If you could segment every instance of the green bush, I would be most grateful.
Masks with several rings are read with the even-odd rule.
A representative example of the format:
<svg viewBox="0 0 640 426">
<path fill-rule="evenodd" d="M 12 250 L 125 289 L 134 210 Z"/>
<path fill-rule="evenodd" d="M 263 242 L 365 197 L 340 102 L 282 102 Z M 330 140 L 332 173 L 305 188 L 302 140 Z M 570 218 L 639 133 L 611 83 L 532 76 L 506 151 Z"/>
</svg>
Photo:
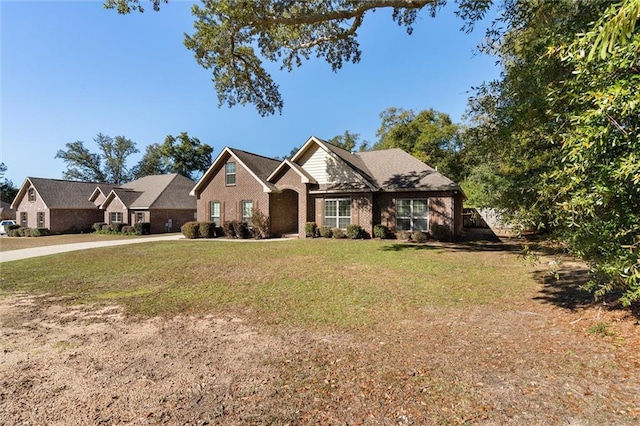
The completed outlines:
<svg viewBox="0 0 640 426">
<path fill-rule="evenodd" d="M 352 239 L 360 239 L 364 237 L 364 231 L 361 226 L 353 224 L 351 224 L 347 226 L 346 230 L 346 234 L 347 238 Z"/>
<path fill-rule="evenodd" d="M 390 238 L 391 234 L 391 233 L 388 227 L 387 227 L 383 225 L 379 224 L 374 226 L 374 235 L 376 238 L 385 239 Z"/>
<path fill-rule="evenodd" d="M 313 238 L 315 238 L 318 234 L 318 228 L 316 223 L 314 222 L 307 222 L 305 225 L 305 231 L 306 237 Z"/>
<path fill-rule="evenodd" d="M 327 226 L 324 226 L 320 227 L 320 235 L 325 238 L 332 238 L 333 234 L 332 228 Z"/>
<path fill-rule="evenodd" d="M 8 235 L 11 237 L 20 237 L 22 236 L 19 230 L 19 228 L 9 229 Z"/>
<path fill-rule="evenodd" d="M 111 231 L 111 226 L 105 223 L 106 224 L 103 224 L 100 232 L 103 233 L 110 233 Z"/>
<path fill-rule="evenodd" d="M 31 230 L 31 236 L 34 237 L 47 236 L 50 234 L 48 228 L 35 228 Z"/>
<path fill-rule="evenodd" d="M 151 225 L 149 222 L 139 222 L 135 224 L 134 225 L 135 233 L 138 235 L 150 235 Z"/>
<path fill-rule="evenodd" d="M 181 231 L 184 236 L 189 239 L 194 239 L 198 238 L 199 234 L 199 224 L 198 222 L 190 221 L 191 222 L 187 222 L 181 227 Z"/>
<path fill-rule="evenodd" d="M 450 239 L 450 232 L 448 227 L 441 225 L 437 223 L 432 223 L 431 226 L 431 231 L 430 233 L 433 238 L 438 241 L 449 241 Z"/>
<path fill-rule="evenodd" d="M 119 222 L 117 223 L 112 223 L 110 226 L 111 231 L 115 232 L 116 233 L 120 233 L 122 230 L 123 226 L 125 226 L 125 224 L 123 223 L 119 223 Z"/>
<path fill-rule="evenodd" d="M 346 236 L 343 230 L 339 228 L 335 227 L 337 228 L 332 228 L 332 238 L 337 239 L 341 239 L 346 237 Z"/>
<path fill-rule="evenodd" d="M 225 221 L 222 226 L 225 237 L 226 236 L 230 238 L 234 238 L 236 237 L 235 232 L 235 228 L 234 223 L 237 221 Z"/>
<path fill-rule="evenodd" d="M 245 239 L 249 238 L 251 235 L 248 224 L 246 222 L 242 222 L 232 221 L 235 236 L 238 238 Z"/>
<path fill-rule="evenodd" d="M 12 224 L 14 225 L 8 225 L 6 228 L 7 231 L 16 230 L 18 230 L 21 226 L 17 224 Z"/>
<path fill-rule="evenodd" d="M 19 235 L 22 237 L 30 237 L 31 235 L 31 228 L 25 227 L 22 227 L 18 228 Z"/>
<path fill-rule="evenodd" d="M 428 239 L 426 234 L 420 231 L 414 231 L 411 236 L 411 238 L 414 242 L 419 243 L 423 243 L 427 242 Z"/>
<path fill-rule="evenodd" d="M 262 211 L 255 209 L 252 215 L 252 230 L 254 238 L 259 239 L 270 238 L 270 220 L 269 216 L 265 215 Z"/>
<path fill-rule="evenodd" d="M 215 231 L 215 223 L 211 222 L 199 222 L 199 229 L 198 233 L 201 238 L 213 238 L 216 236 Z"/>
<path fill-rule="evenodd" d="M 132 235 L 136 234 L 136 232 L 134 226 L 126 225 L 122 227 L 121 231 L 123 234 Z"/>
<path fill-rule="evenodd" d="M 93 224 L 92 227 L 96 232 L 99 232 L 103 230 L 104 225 L 108 225 L 104 222 L 97 222 Z"/>
</svg>

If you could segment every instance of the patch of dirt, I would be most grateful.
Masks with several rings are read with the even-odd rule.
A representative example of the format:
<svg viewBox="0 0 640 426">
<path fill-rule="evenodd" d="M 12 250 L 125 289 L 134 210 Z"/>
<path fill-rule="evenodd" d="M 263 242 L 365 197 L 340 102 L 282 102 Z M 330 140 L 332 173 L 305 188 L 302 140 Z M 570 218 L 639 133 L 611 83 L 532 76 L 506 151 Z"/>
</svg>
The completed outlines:
<svg viewBox="0 0 640 426">
<path fill-rule="evenodd" d="M 19 295 L 0 300 L 0 424 L 226 424 L 391 424 L 395 425 L 484 423 L 493 424 L 639 424 L 640 414 L 640 325 L 625 312 L 585 308 L 567 309 L 528 294 L 521 301 L 462 309 L 429 307 L 409 313 L 391 323 L 360 330 L 324 332 L 252 323 L 249 318 L 183 317 L 137 321 L 125 317 L 118 307 L 67 306 L 43 297 Z M 606 333 L 592 332 L 597 324 L 607 324 Z"/>
</svg>

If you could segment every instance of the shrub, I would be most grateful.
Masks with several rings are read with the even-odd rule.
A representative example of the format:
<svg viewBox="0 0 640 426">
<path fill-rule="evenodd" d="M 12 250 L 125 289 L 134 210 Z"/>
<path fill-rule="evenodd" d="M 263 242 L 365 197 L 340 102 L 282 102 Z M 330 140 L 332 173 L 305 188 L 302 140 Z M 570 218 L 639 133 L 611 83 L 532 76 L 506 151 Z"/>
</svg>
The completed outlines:
<svg viewBox="0 0 640 426">
<path fill-rule="evenodd" d="M 351 224 L 347 226 L 346 233 L 347 238 L 354 239 L 359 239 L 363 238 L 364 234 L 362 227 L 358 225 Z"/>
<path fill-rule="evenodd" d="M 449 228 L 440 224 L 434 223 L 432 224 L 431 225 L 431 236 L 438 241 L 449 241 L 450 239 L 450 233 Z"/>
<path fill-rule="evenodd" d="M 8 235 L 11 237 L 20 237 L 22 236 L 19 230 L 19 228 L 9 229 Z"/>
<path fill-rule="evenodd" d="M 410 239 L 411 235 L 412 234 L 408 231 L 399 231 L 396 233 L 396 237 L 398 240 L 407 241 Z"/>
<path fill-rule="evenodd" d="M 104 222 L 95 222 L 97 223 L 93 223 L 92 228 L 97 232 L 99 232 L 103 230 L 104 225 L 108 225 Z"/>
<path fill-rule="evenodd" d="M 138 235 L 148 235 L 150 234 L 151 224 L 148 222 L 139 222 L 135 224 L 134 225 L 135 233 Z"/>
<path fill-rule="evenodd" d="M 242 222 L 232 221 L 235 236 L 238 238 L 245 239 L 249 238 L 251 234 L 249 228 L 248 224 L 246 222 Z"/>
<path fill-rule="evenodd" d="M 383 225 L 379 224 L 374 226 L 374 235 L 376 238 L 385 239 L 390 238 L 391 234 L 391 233 L 388 227 L 387 227 Z"/>
<path fill-rule="evenodd" d="M 125 224 L 121 223 L 117 222 L 119 223 L 112 223 L 110 226 L 111 231 L 115 232 L 116 233 L 120 233 L 122 230 L 123 226 L 125 226 Z"/>
<path fill-rule="evenodd" d="M 414 231 L 411 236 L 412 240 L 417 243 L 425 243 L 428 239 L 426 234 L 420 231 Z"/>
<path fill-rule="evenodd" d="M 305 231 L 306 237 L 315 238 L 318 234 L 318 228 L 316 223 L 314 222 L 307 222 L 305 225 Z"/>
<path fill-rule="evenodd" d="M 252 226 L 253 236 L 257 239 L 266 238 L 270 238 L 270 220 L 269 216 L 265 215 L 262 211 L 255 209 L 252 215 Z"/>
<path fill-rule="evenodd" d="M 199 237 L 204 238 L 213 238 L 216 236 L 215 231 L 215 223 L 211 222 L 199 222 L 199 227 L 198 234 L 199 232 Z"/>
<path fill-rule="evenodd" d="M 21 226 L 17 224 L 12 224 L 14 225 L 8 225 L 6 228 L 7 231 L 14 230 L 18 230 Z"/>
<path fill-rule="evenodd" d="M 319 231 L 321 236 L 325 238 L 332 238 L 333 234 L 332 228 L 327 226 L 322 226 Z"/>
<path fill-rule="evenodd" d="M 332 238 L 336 239 L 340 239 L 345 238 L 345 234 L 343 230 L 339 228 L 335 227 L 337 228 L 332 228 Z"/>
<path fill-rule="evenodd" d="M 182 233 L 185 237 L 189 239 L 193 239 L 198 238 L 199 234 L 199 224 L 198 222 L 190 221 L 191 222 L 186 222 L 181 228 Z"/>
<path fill-rule="evenodd" d="M 27 227 L 20 227 L 19 229 L 18 227 L 18 232 L 21 237 L 30 237 L 31 235 L 31 229 Z"/>
<path fill-rule="evenodd" d="M 31 230 L 31 236 L 34 237 L 47 236 L 50 234 L 48 228 L 35 228 Z"/>
<path fill-rule="evenodd" d="M 111 226 L 105 223 L 106 224 L 103 224 L 100 232 L 104 233 L 108 233 L 111 232 Z"/>
<path fill-rule="evenodd" d="M 136 234 L 136 232 L 134 226 L 133 226 L 126 225 L 121 228 L 121 232 L 124 234 L 132 235 Z"/>
<path fill-rule="evenodd" d="M 232 238 L 236 237 L 235 230 L 234 222 L 237 222 L 235 221 L 225 221 L 223 224 L 222 228 L 223 228 L 224 235 L 230 238 Z"/>
</svg>

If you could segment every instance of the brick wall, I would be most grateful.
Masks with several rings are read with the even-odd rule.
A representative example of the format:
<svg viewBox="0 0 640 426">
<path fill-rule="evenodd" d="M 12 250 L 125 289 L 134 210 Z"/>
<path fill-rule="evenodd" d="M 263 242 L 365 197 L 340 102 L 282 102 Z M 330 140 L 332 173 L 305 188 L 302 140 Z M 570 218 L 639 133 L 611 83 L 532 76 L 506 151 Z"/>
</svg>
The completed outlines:
<svg viewBox="0 0 640 426">
<path fill-rule="evenodd" d="M 309 213 L 312 209 L 308 205 L 307 189 L 300 175 L 289 167 L 282 175 L 277 177 L 273 183 L 283 192 L 279 193 L 271 193 L 270 213 L 272 230 L 274 234 L 288 232 L 296 232 L 300 238 L 306 238 L 305 226 L 306 222 L 313 220 Z M 276 231 L 276 229 L 282 229 L 282 231 Z"/>
<path fill-rule="evenodd" d="M 148 212 L 149 221 L 151 224 L 151 233 L 162 233 L 167 232 L 165 225 L 171 218 L 172 226 L 170 232 L 180 232 L 182 226 L 187 222 L 195 220 L 196 211 L 192 209 L 178 209 L 174 210 L 162 209 L 155 210 L 155 209 Z"/>
</svg>

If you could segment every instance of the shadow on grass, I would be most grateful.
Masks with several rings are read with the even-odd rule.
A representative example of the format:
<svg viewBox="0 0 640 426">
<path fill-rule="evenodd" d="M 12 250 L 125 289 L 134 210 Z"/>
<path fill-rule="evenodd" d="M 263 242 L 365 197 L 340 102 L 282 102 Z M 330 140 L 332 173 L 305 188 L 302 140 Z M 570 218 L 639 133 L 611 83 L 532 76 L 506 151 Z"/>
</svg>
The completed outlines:
<svg viewBox="0 0 640 426">
<path fill-rule="evenodd" d="M 494 233 L 489 229 L 465 229 L 462 235 L 458 237 L 456 242 L 445 242 L 429 241 L 425 243 L 398 242 L 382 247 L 381 250 L 386 251 L 425 250 L 441 250 L 456 251 L 479 252 L 483 251 L 498 252 L 517 252 L 522 251 L 522 245 L 517 240 L 509 239 L 502 240 Z"/>
<path fill-rule="evenodd" d="M 616 292 L 609 293 L 604 298 L 596 300 L 593 294 L 582 289 L 581 287 L 589 282 L 593 277 L 591 271 L 584 265 L 574 265 L 561 266 L 555 273 L 549 270 L 540 270 L 532 273 L 532 278 L 543 285 L 539 296 L 532 298 L 535 300 L 551 304 L 563 308 L 571 310 L 591 308 L 596 307 L 602 307 L 612 311 L 622 310 L 627 312 L 640 321 L 640 305 L 637 304 L 631 307 L 624 307 L 618 300 L 621 294 Z"/>
</svg>

